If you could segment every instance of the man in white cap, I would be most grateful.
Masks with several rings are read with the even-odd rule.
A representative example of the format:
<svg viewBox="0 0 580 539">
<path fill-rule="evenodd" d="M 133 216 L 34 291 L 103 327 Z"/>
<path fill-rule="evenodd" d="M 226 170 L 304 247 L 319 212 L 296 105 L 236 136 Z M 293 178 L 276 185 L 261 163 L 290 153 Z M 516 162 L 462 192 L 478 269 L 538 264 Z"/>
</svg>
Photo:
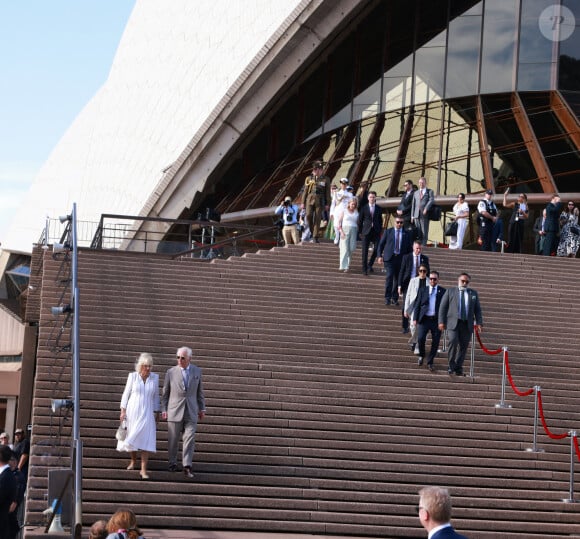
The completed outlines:
<svg viewBox="0 0 580 539">
<path fill-rule="evenodd" d="M 292 243 L 297 244 L 300 242 L 297 226 L 298 225 L 299 211 L 298 205 L 292 204 L 292 199 L 290 196 L 286 196 L 283 202 L 275 209 L 275 214 L 281 216 L 282 234 L 285 244 L 288 245 Z"/>
</svg>

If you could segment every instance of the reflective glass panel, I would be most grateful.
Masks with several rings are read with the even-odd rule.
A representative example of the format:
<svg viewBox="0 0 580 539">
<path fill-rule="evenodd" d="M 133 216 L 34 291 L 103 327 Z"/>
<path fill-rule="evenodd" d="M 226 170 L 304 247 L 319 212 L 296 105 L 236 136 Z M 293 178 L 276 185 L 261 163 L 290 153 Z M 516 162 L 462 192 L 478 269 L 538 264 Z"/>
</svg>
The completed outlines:
<svg viewBox="0 0 580 539">
<path fill-rule="evenodd" d="M 514 71 L 517 36 L 518 14 L 518 0 L 486 0 L 484 22 L 480 93 L 492 93 L 513 91 L 515 75 Z"/>
<path fill-rule="evenodd" d="M 580 3 L 576 0 L 564 0 L 563 4 L 571 13 L 563 11 L 566 19 L 562 20 L 562 24 L 571 25 L 569 29 L 563 33 L 570 36 L 560 42 L 559 71 L 559 76 L 558 89 L 565 90 L 580 91 Z"/>
<path fill-rule="evenodd" d="M 442 34 L 417 51 L 415 63 L 415 104 L 423 103 L 442 99 L 443 92 L 445 63 L 445 31 Z"/>
<path fill-rule="evenodd" d="M 449 34 L 446 87 L 445 96 L 450 97 L 473 95 L 477 93 L 479 54 L 482 16 L 478 15 L 471 15 L 469 10 L 466 15 L 449 22 Z"/>
</svg>

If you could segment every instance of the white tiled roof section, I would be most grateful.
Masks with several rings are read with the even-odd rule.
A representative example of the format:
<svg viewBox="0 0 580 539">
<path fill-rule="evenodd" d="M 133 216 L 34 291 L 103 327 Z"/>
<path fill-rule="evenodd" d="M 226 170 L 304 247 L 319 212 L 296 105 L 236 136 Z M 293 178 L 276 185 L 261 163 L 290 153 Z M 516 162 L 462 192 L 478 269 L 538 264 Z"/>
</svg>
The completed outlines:
<svg viewBox="0 0 580 539">
<path fill-rule="evenodd" d="M 46 215 L 53 217 L 69 212 L 73 202 L 77 203 L 78 219 L 97 221 L 102 213 L 137 214 L 161 178 L 163 170 L 176 160 L 213 109 L 271 36 L 298 4 L 299 0 L 173 0 L 169 2 L 154 0 L 137 0 L 121 41 L 107 81 L 78 116 L 62 138 L 37 176 L 23 204 L 24 210 L 14 219 L 4 247 L 29 251 L 41 233 Z"/>
</svg>

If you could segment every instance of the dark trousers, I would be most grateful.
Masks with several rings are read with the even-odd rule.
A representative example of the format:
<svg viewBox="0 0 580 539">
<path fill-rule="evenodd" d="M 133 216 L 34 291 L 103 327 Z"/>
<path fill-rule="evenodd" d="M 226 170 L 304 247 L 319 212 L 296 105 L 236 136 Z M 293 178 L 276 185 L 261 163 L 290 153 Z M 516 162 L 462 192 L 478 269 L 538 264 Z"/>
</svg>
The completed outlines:
<svg viewBox="0 0 580 539">
<path fill-rule="evenodd" d="M 377 256 L 377 250 L 379 237 L 377 232 L 371 231 L 370 233 L 365 235 L 361 235 L 362 259 L 362 271 L 368 271 L 373 265 Z M 369 261 L 368 254 L 369 248 L 371 243 L 373 244 L 373 248 L 371 256 Z"/>
<path fill-rule="evenodd" d="M 556 232 L 546 232 L 544 237 L 543 250 L 542 254 L 545 256 L 549 256 L 556 251 L 557 247 L 557 236 Z"/>
<path fill-rule="evenodd" d="M 507 252 L 514 253 L 522 253 L 523 249 L 524 227 L 525 220 L 519 220 L 511 223 L 508 228 L 508 247 Z"/>
<path fill-rule="evenodd" d="M 441 335 L 441 330 L 439 330 L 437 316 L 431 317 L 423 317 L 422 321 L 418 324 L 417 331 L 417 341 L 419 348 L 419 357 L 425 357 L 425 351 L 426 339 L 429 332 L 431 333 L 431 349 L 427 361 L 427 365 L 432 365 L 438 349 Z"/>
<path fill-rule="evenodd" d="M 493 222 L 491 220 L 483 219 L 482 218 L 480 226 L 480 235 L 482 242 L 481 247 L 481 251 L 491 251 L 492 241 Z"/>
<path fill-rule="evenodd" d="M 458 320 L 455 330 L 447 329 L 448 343 L 448 348 L 449 370 L 456 372 L 462 372 L 464 362 L 468 346 L 471 339 L 473 328 L 469 328 L 467 321 Z"/>
<path fill-rule="evenodd" d="M 391 301 L 398 301 L 399 298 L 398 293 L 398 280 L 400 271 L 402 255 L 393 255 L 390 261 L 384 263 L 386 273 L 385 290 L 385 302 Z"/>
</svg>

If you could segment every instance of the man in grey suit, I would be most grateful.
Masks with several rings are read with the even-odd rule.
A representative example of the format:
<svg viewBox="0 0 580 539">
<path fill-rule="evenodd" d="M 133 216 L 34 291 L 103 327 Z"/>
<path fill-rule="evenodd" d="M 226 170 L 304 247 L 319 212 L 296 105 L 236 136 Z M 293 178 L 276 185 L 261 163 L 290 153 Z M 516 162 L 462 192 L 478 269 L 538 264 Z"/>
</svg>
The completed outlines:
<svg viewBox="0 0 580 539">
<path fill-rule="evenodd" d="M 419 186 L 413 195 L 411 214 L 411 221 L 417 228 L 422 245 L 426 245 L 428 240 L 429 226 L 429 218 L 428 216 L 429 210 L 434 203 L 435 198 L 432 190 L 427 188 L 425 178 L 421 177 L 418 182 Z"/>
<path fill-rule="evenodd" d="M 177 350 L 177 365 L 169 369 L 165 376 L 161 402 L 162 416 L 168 423 L 168 447 L 169 471 L 177 471 L 177 454 L 180 436 L 183 432 L 183 443 L 182 454 L 183 472 L 186 477 L 193 478 L 191 470 L 192 461 L 195 445 L 194 441 L 198 419 L 202 420 L 205 415 L 205 405 L 201 369 L 191 363 L 192 351 L 189 347 L 182 347 Z"/>
<path fill-rule="evenodd" d="M 458 286 L 447 290 L 441 301 L 438 317 L 440 331 L 447 329 L 449 343 L 448 354 L 449 365 L 448 370 L 449 374 L 463 375 L 463 365 L 468 345 L 474 330 L 474 320 L 479 332 L 482 328 L 482 312 L 477 292 L 467 286 L 470 282 L 470 275 L 464 272 L 458 276 Z"/>
</svg>

